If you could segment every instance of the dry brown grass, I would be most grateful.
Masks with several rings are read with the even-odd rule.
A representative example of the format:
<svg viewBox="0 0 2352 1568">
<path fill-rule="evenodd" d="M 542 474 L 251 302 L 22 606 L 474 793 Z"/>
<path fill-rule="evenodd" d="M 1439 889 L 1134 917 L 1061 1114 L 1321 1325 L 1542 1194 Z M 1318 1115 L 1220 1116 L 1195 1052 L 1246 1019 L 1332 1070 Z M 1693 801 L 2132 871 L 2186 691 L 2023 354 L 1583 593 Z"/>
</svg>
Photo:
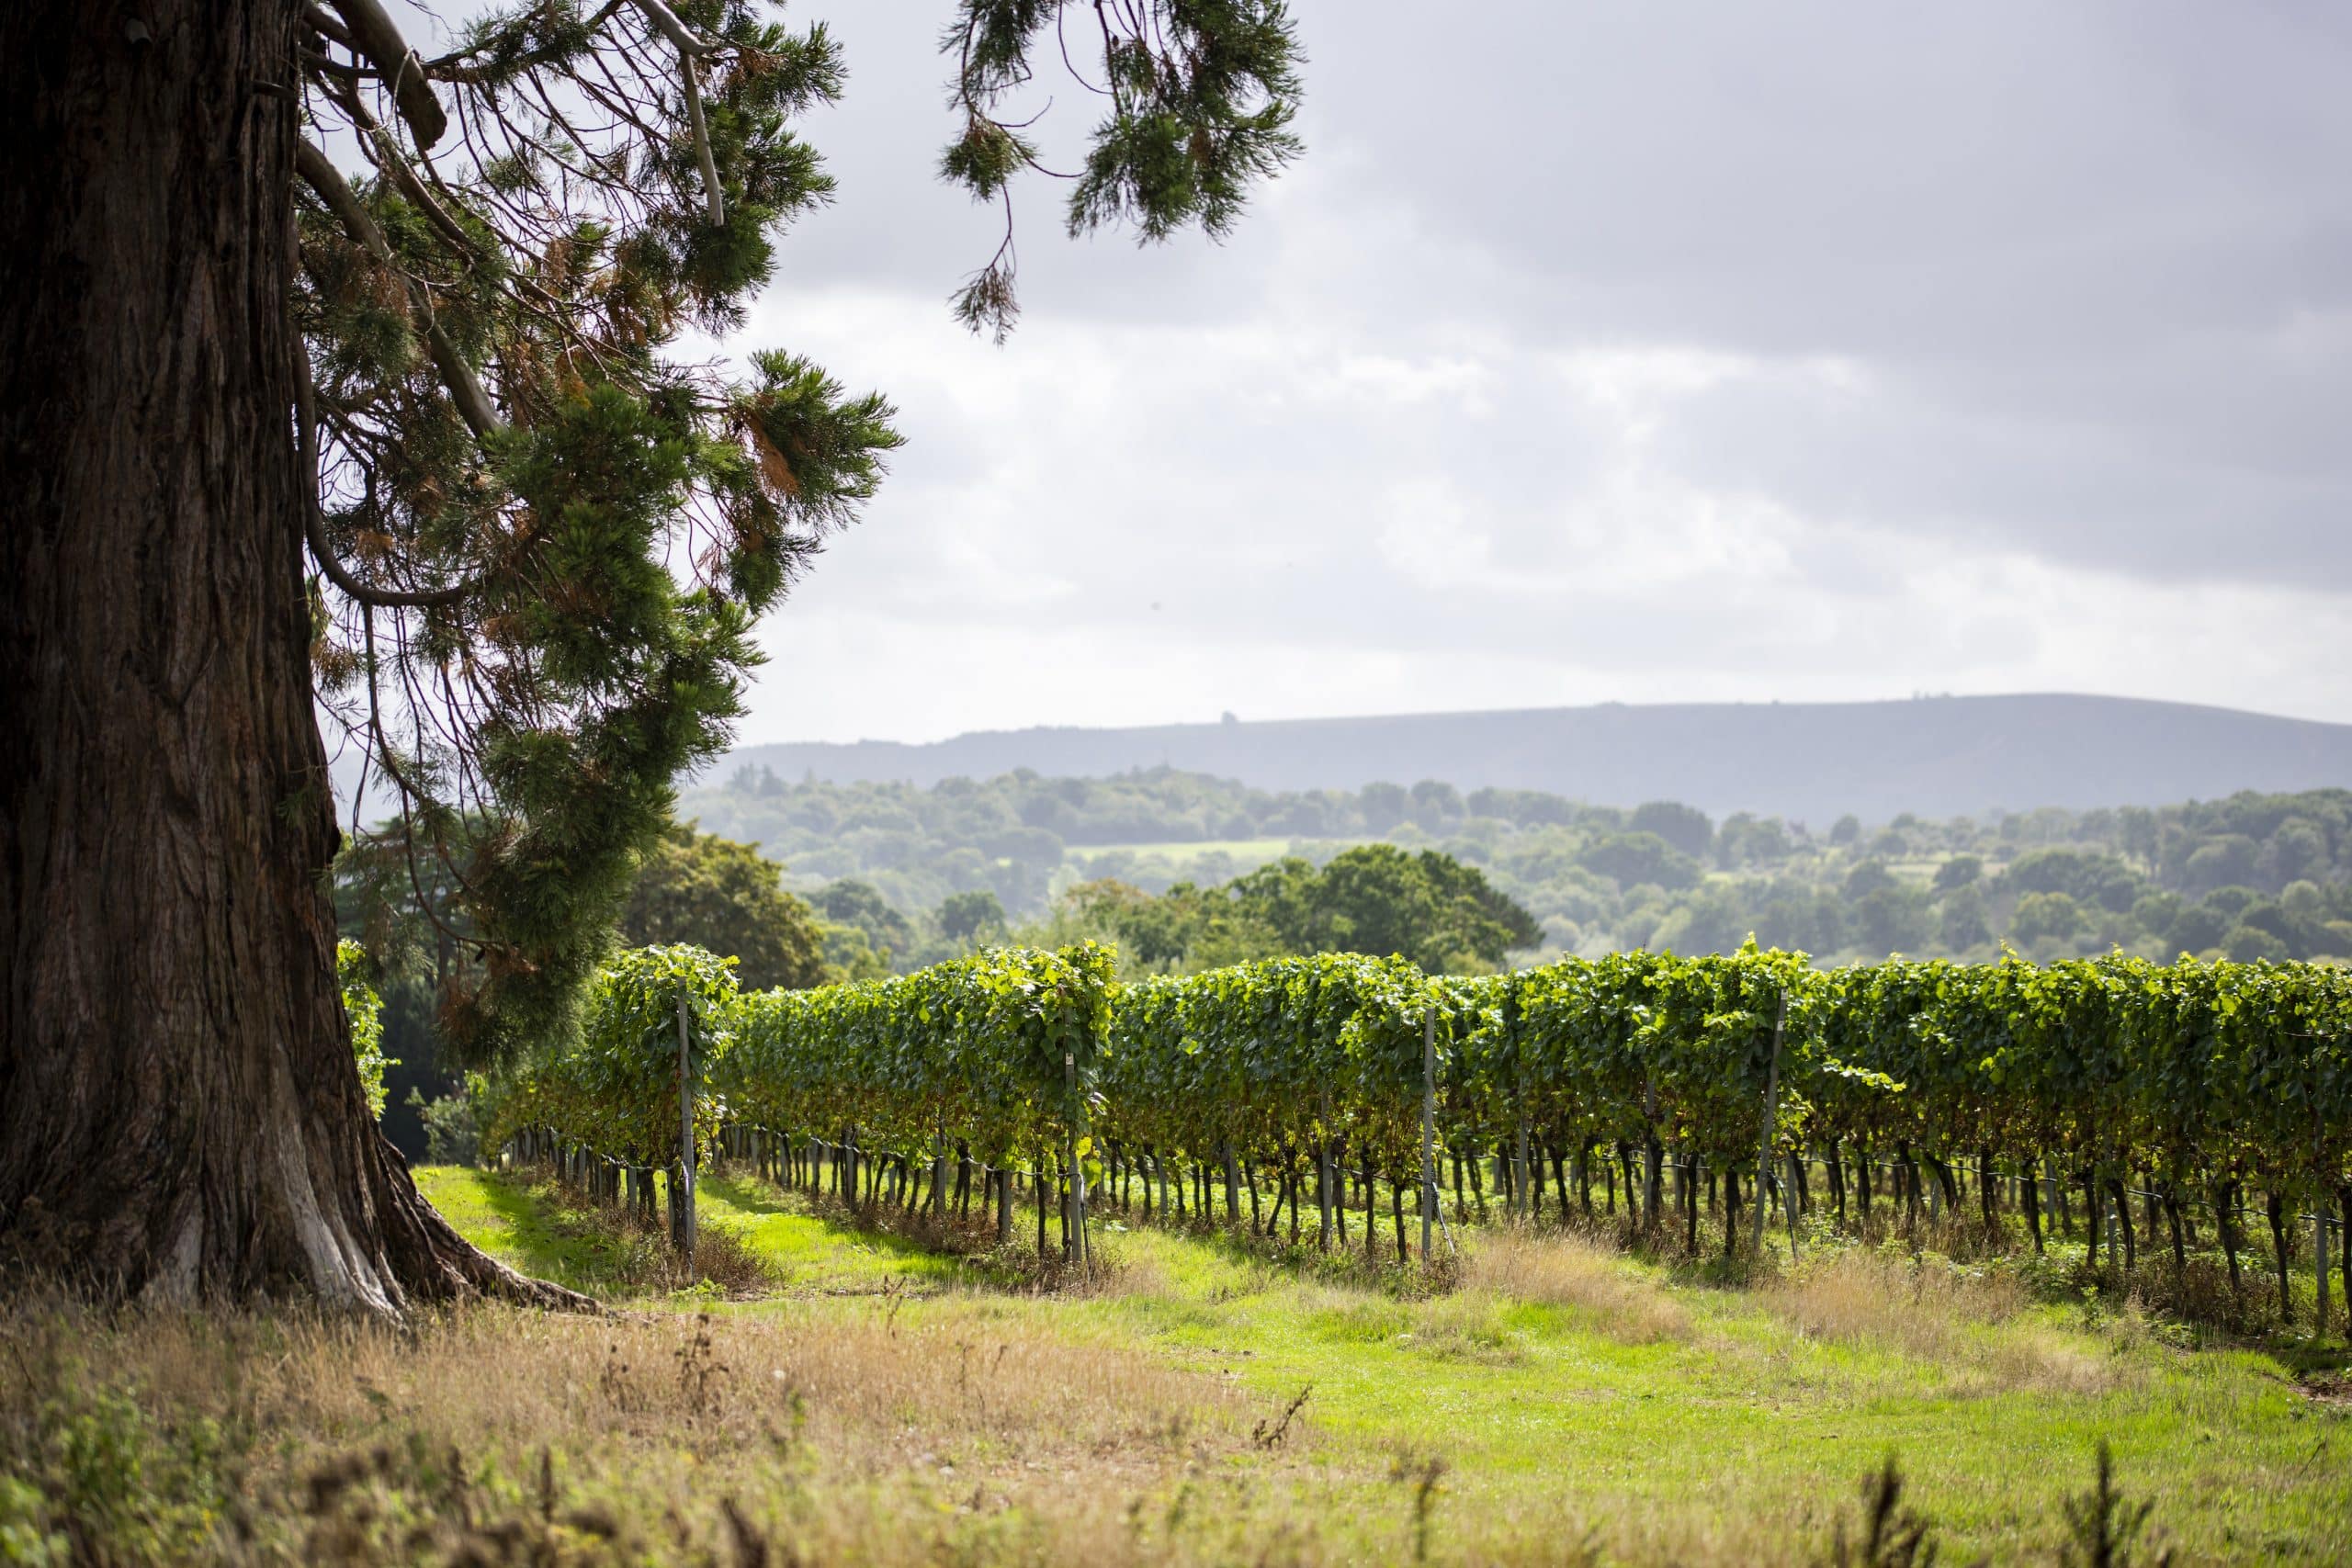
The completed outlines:
<svg viewBox="0 0 2352 1568">
<path fill-rule="evenodd" d="M 772 1312 L 558 1317 L 478 1307 L 427 1322 L 411 1337 L 345 1321 L 238 1314 L 136 1314 L 107 1319 L 76 1308 L 18 1308 L 0 1316 L 14 1392 L 0 1427 L 0 1477 L 19 1476 L 51 1498 L 49 1519 L 94 1558 L 298 1561 L 667 1561 L 791 1540 L 805 1561 L 986 1561 L 1049 1529 L 1059 1559 L 1086 1545 L 1102 1561 L 1129 1561 L 1148 1533 L 1125 1510 L 1161 1511 L 1186 1480 L 1276 1461 L 1254 1451 L 1249 1433 L 1264 1412 L 1217 1378 L 1184 1371 L 1119 1347 L 1048 1335 L 984 1298 L 932 1299 L 914 1314 L 896 1294 Z M 152 1483 L 152 1520 L 99 1517 L 139 1488 L 125 1473 L 81 1475 L 57 1455 L 85 1427 Z M 1219 1500 L 1220 1522 L 1250 1512 Z"/>
<path fill-rule="evenodd" d="M 1806 1259 L 1794 1269 L 1758 1284 L 1755 1298 L 1809 1338 L 1892 1350 L 1939 1369 L 1957 1392 L 2032 1390 L 2089 1394 L 2110 1389 L 2130 1374 L 2123 1359 L 2064 1333 L 2030 1311 L 2033 1300 L 2022 1281 L 2007 1271 L 1962 1267 L 1930 1256 L 1916 1259 L 1894 1251 L 1846 1247 Z"/>
<path fill-rule="evenodd" d="M 0 1406 L 0 1531 L 8 1526 L 6 1478 L 21 1477 L 51 1499 L 44 1519 L 76 1558 L 103 1562 L 998 1564 L 1330 1563 L 1411 1558 L 1419 1529 L 1433 1529 L 1441 1561 L 1747 1562 L 1783 1520 L 1633 1506 L 1601 1525 L 1521 1498 L 1500 1506 L 1466 1473 L 1425 1489 L 1401 1461 L 1388 1482 L 1319 1450 L 1310 1399 L 1270 1446 L 1283 1408 L 1215 1374 L 1042 1324 L 999 1296 L 892 1293 L 750 1309 L 565 1318 L 481 1306 L 427 1320 L 412 1335 L 298 1314 L 93 1312 L 62 1306 L 0 1308 L 0 1362 L 23 1386 Z M 1588 1241 L 1489 1239 L 1464 1291 L 1416 1303 L 1370 1301 L 1329 1286 L 1306 1286 L 1316 1298 L 1409 1321 L 1420 1335 L 1479 1355 L 1507 1300 L 1542 1300 L 1647 1336 L 1679 1325 Z M 65 1446 L 103 1456 L 90 1474 L 58 1461 Z"/>
<path fill-rule="evenodd" d="M 1724 1401 L 1812 1409 L 1842 1397 L 2028 1391 L 2094 1395 L 2149 1377 L 2150 1356 L 2114 1354 L 2138 1332 L 2129 1313 L 2079 1334 L 2010 1275 L 1861 1248 L 1808 1250 L 1802 1268 L 1735 1291 L 1682 1284 L 1595 1236 L 1499 1228 L 1475 1236 L 1458 1263 L 1412 1289 L 1269 1258 L 1148 1249 L 1045 1303 L 1023 1292 L 885 1280 L 879 1291 L 588 1318 L 476 1308 L 428 1319 L 408 1335 L 284 1312 L 102 1313 L 55 1304 L 0 1308 L 0 1562 L 19 1530 L 85 1562 L 1040 1564 L 1319 1563 L 1413 1560 L 1488 1563 L 1787 1562 L 1818 1557 L 1850 1490 L 1764 1485 L 1740 1462 L 1652 1488 L 1571 1442 L 1540 1483 L 1494 1466 L 1426 1400 L 1429 1387 L 1535 1365 L 1564 1342 L 1581 1380 L 1596 1359 L 1654 1370 L 1628 1379 L 1645 1396 L 1691 1382 L 1701 1394 L 1660 1408 L 1659 1440 L 1747 1441 L 1716 1415 Z M 1374 1439 L 1343 1382 L 1374 1363 L 1398 1377 Z M 1256 1326 L 1306 1368 L 1273 1390 L 1247 1337 Z M 1595 1359 L 1587 1331 L 1657 1350 Z M 1521 1303 L 1560 1309 L 1565 1326 L 1514 1309 Z"/>
<path fill-rule="evenodd" d="M 1689 1337 L 1691 1326 L 1688 1312 L 1653 1278 L 1646 1276 L 1610 1247 L 1574 1232 L 1532 1232 L 1500 1228 L 1479 1237 L 1464 1260 L 1461 1282 L 1465 1289 L 1496 1297 L 1569 1309 L 1600 1331 L 1632 1344 Z"/>
<path fill-rule="evenodd" d="M 1759 1286 L 1758 1297 L 1812 1337 L 1839 1341 L 1883 1343 L 1924 1358 L 1951 1352 L 1976 1326 L 1999 1324 L 2025 1311 L 2031 1303 L 2023 1288 L 2009 1275 L 1961 1269 L 1881 1251 L 1848 1247 L 1812 1258 Z"/>
<path fill-rule="evenodd" d="M 888 1292 L 852 1303 L 797 1303 L 789 1313 L 625 1314 L 600 1319 L 472 1309 L 429 1323 L 413 1341 L 351 1325 L 312 1320 L 215 1328 L 199 1318 L 157 1317 L 116 1340 L 135 1376 L 194 1399 L 224 1371 L 211 1357 L 253 1333 L 271 1389 L 295 1420 L 326 1427 L 363 1419 L 383 1394 L 410 1417 L 459 1439 L 540 1438 L 560 1431 L 587 1441 L 662 1432 L 687 1434 L 705 1449 L 741 1448 L 797 1430 L 833 1459 L 865 1470 L 947 1443 L 982 1443 L 1011 1462 L 1161 1442 L 1173 1434 L 1227 1435 L 1248 1423 L 1223 1386 L 1180 1372 L 1139 1353 L 1049 1334 L 979 1298 L 926 1302 L 920 1317 L 908 1314 L 909 1293 Z"/>
</svg>

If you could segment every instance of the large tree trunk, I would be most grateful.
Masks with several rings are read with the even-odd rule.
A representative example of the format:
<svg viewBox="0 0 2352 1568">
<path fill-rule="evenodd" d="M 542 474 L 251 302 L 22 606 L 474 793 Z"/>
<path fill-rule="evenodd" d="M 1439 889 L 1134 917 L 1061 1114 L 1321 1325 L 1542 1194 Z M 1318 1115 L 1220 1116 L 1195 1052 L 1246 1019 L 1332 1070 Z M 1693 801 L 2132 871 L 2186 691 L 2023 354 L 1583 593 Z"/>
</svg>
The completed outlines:
<svg viewBox="0 0 2352 1568">
<path fill-rule="evenodd" d="M 308 664 L 309 626 L 288 331 L 294 0 L 141 0 L 137 6 L 16 0 L 0 6 L 0 141 L 16 171 L 0 183 L 0 682 L 12 716 L 0 752 L 0 1265 L 122 1295 L 303 1294 L 392 1316 L 417 1302 L 488 1291 L 564 1305 L 581 1298 L 524 1280 L 468 1246 L 424 1201 L 366 1112 L 333 975 L 334 918 L 322 878 L 337 840 Z"/>
</svg>

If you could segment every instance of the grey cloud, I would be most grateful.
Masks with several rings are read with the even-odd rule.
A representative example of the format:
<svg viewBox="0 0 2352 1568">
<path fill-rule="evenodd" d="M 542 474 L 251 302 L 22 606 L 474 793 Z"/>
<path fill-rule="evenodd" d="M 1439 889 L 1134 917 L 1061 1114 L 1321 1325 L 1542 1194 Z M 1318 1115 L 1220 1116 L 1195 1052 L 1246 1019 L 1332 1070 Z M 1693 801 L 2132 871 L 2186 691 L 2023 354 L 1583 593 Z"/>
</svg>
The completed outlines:
<svg viewBox="0 0 2352 1568">
<path fill-rule="evenodd" d="M 1001 220 L 933 177 L 953 119 L 935 39 L 947 0 L 791 0 L 786 23 L 828 22 L 849 62 L 848 97 L 806 125 L 841 186 L 780 248 L 778 276 L 739 344 L 808 350 L 847 382 L 892 395 L 910 438 L 867 523 L 840 538 L 770 631 L 781 647 L 821 653 L 847 733 L 895 734 L 916 702 L 942 727 L 1161 713 L 1136 681 L 1191 663 L 1266 682 L 1229 699 L 1260 717 L 1285 693 L 1322 709 L 1673 695 L 1867 695 L 1990 681 L 2179 693 L 2350 717 L 2325 671 L 2352 645 L 2352 6 L 2168 0 L 1926 6 L 1794 0 L 1783 5 L 1298 0 L 1308 48 L 1307 152 L 1224 246 L 1062 238 L 1058 187 L 1035 180 L 1019 192 L 1025 325 L 1001 354 L 973 345 L 947 318 L 945 296 L 995 246 Z M 912 696 L 864 667 L 864 652 L 1042 706 L 953 716 L 954 694 Z M 1066 155 L 1097 107 L 1049 66 L 1048 159 Z M 986 661 L 1078 637 L 1089 655 L 1043 682 Z M 2082 625 L 2116 648 L 2144 627 L 2169 666 L 2085 646 Z M 761 705 L 808 703 L 810 683 L 775 681 Z M 2218 605 L 2250 623 L 2213 641 Z M 1358 666 L 1396 683 L 1349 688 Z"/>
<path fill-rule="evenodd" d="M 1405 119 L 1377 113 L 1380 89 L 1406 63 L 1402 14 L 1322 13 L 1322 117 L 1336 141 L 1370 149 L 1346 164 L 1362 203 L 1402 194 L 1441 229 L 1475 240 L 1516 276 L 1508 306 L 1521 330 L 1552 337 L 1681 343 L 1773 359 L 1842 355 L 1871 372 L 1883 393 L 1864 408 L 1813 402 L 1768 378 L 1709 391 L 1666 418 L 1663 451 L 1680 471 L 1887 529 L 2008 544 L 2162 576 L 2213 573 L 2295 582 L 2351 565 L 2352 447 L 2340 434 L 2352 408 L 2352 48 L 2341 9 L 2151 6 L 1907 7 L 1788 6 L 1485 8 L 1476 91 Z"/>
<path fill-rule="evenodd" d="M 2055 688 L 2142 678 L 2132 658 L 2086 647 L 2086 626 L 2117 646 L 2143 621 L 2177 649 L 2211 632 L 2211 606 L 2296 603 L 2307 618 L 2278 648 L 2340 647 L 2352 533 L 2352 12 L 2338 6 L 2102 3 L 1964 6 L 1498 4 L 1432 13 L 1406 0 L 1306 0 L 1309 152 L 1226 247 L 1065 242 L 1051 185 L 1022 192 L 1025 327 L 1003 354 L 974 360 L 944 312 L 946 291 L 994 245 L 997 221 L 931 177 L 947 116 L 932 32 L 945 7 L 908 3 L 839 7 L 851 96 L 808 127 L 842 182 L 840 201 L 795 237 L 753 338 L 813 347 L 846 378 L 892 392 L 914 437 L 876 509 L 786 612 L 867 616 L 877 636 L 1009 647 L 1050 632 L 1083 633 L 1105 656 L 1067 685 L 1180 656 L 1303 670 L 1329 658 L 1600 671 L 1629 690 L 1878 694 L 1880 681 L 2019 680 Z M 2281 658 L 2199 642 L 2149 682 L 2210 667 L 2208 699 L 2277 675 Z M 1426 560 L 1390 547 L 1419 509 L 1448 535 Z M 1092 118 L 1083 96 L 1050 83 L 1060 136 Z M 834 320 L 880 300 L 888 331 L 869 340 Z M 1380 395 L 1395 368 L 1440 382 L 1420 399 Z"/>
<path fill-rule="evenodd" d="M 1811 398 L 1770 376 L 1709 389 L 1662 412 L 1658 452 L 1692 479 L 1747 487 L 1845 524 L 2005 545 L 2163 576 L 2212 572 L 2294 582 L 2352 564 L 2352 445 L 2340 438 L 2352 398 L 2352 14 L 2330 6 L 2004 3 L 1980 6 L 1494 5 L 1453 12 L 1434 78 L 1428 8 L 1411 0 L 1320 0 L 1302 11 L 1312 60 L 1306 130 L 1312 155 L 1216 255 L 1195 241 L 1150 251 L 1058 236 L 1056 187 L 1036 181 L 1022 193 L 1023 275 L 1035 316 L 1177 325 L 1313 319 L 1431 348 L 1467 333 L 1528 344 L 1661 344 L 1784 361 L 1835 355 L 1861 367 L 1878 391 L 1860 407 Z M 993 244 L 996 220 L 929 175 L 948 118 L 929 8 L 851 6 L 832 19 L 853 67 L 849 100 L 811 125 L 843 182 L 840 202 L 793 242 L 785 285 L 887 287 L 934 302 Z M 1504 470 L 1524 494 L 1548 489 L 1552 442 L 1442 415 L 1388 461 Z M 1178 423 L 1247 474 L 1250 453 L 1210 434 L 1220 412 L 1283 426 L 1282 461 L 1356 460 L 1346 433 L 1259 414 L 1243 404 Z M 1083 92 L 1046 73 L 1053 130 L 1068 143 L 1096 112 Z M 2196 547 L 2220 529 L 2233 546 L 2218 561 Z"/>
</svg>

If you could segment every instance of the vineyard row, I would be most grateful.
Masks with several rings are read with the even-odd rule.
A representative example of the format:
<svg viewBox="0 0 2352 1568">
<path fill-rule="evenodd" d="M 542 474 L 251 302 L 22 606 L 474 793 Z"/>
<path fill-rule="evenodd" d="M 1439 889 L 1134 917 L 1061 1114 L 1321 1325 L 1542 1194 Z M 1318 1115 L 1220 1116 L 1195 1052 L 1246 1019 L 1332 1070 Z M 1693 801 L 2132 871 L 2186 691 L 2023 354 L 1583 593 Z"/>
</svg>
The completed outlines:
<svg viewBox="0 0 2352 1568">
<path fill-rule="evenodd" d="M 663 1168 L 721 1139 L 792 1180 L 826 1179 L 860 1201 L 922 1187 L 933 1208 L 968 1210 L 974 1173 L 1009 1240 L 1014 1166 L 1036 1171 L 1041 1246 L 1046 1189 L 1055 1190 L 1070 1256 L 1084 1258 L 1089 1196 L 1191 1184 L 1195 1214 L 1221 1185 L 1228 1222 L 1265 1171 L 1297 1224 L 1302 1194 L 1326 1246 L 1386 1188 L 1398 1254 L 1408 1252 L 1406 1193 L 1428 1248 L 1444 1166 L 1466 1162 L 1482 1207 L 1481 1160 L 1513 1211 L 1589 1204 L 1597 1175 L 1649 1226 L 1679 1217 L 1696 1247 L 1703 1191 L 1727 1252 L 1759 1236 L 1766 1196 L 1847 1220 L 1890 1198 L 1907 1224 L 1922 1204 L 1957 1212 L 1968 1187 L 1987 1227 L 2018 1218 L 2039 1248 L 2053 1207 L 2079 1194 L 2092 1245 L 2138 1252 L 2129 1196 L 2141 1196 L 2143 1225 L 2165 1224 L 2177 1259 L 2196 1211 L 2210 1213 L 2234 1275 L 2251 1195 L 2259 1193 L 2282 1280 L 2295 1213 L 2340 1216 L 2352 1264 L 2352 972 L 2321 965 L 2097 959 L 1974 965 L 1902 960 L 1825 971 L 1781 951 L 1689 957 L 1634 952 L 1476 977 L 1428 976 L 1403 960 L 1331 954 L 1267 960 L 1190 976 L 1115 982 L 1112 952 L 1091 942 L 1061 951 L 994 950 L 882 982 L 739 995 L 726 964 L 691 948 L 627 953 L 598 978 L 576 1046 L 540 1056 L 490 1087 L 492 1137 L 524 1134 L 605 1151 L 617 1169 Z"/>
</svg>

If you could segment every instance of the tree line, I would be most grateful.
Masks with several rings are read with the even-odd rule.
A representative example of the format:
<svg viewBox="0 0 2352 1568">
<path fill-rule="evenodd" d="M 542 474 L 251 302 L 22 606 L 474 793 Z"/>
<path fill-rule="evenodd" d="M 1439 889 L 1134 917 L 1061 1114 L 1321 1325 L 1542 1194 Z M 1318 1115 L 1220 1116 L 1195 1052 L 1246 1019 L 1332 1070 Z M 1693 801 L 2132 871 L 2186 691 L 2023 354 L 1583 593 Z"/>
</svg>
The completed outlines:
<svg viewBox="0 0 2352 1568">
<path fill-rule="evenodd" d="M 1536 917 L 1542 931 L 1532 949 L 1595 954 L 1629 946 L 1728 953 L 1748 936 L 1840 961 L 1903 952 L 1984 961 L 2007 947 L 2042 960 L 2121 950 L 2157 959 L 2187 953 L 2246 960 L 2352 957 L 2352 792 L 2331 789 L 2143 808 L 2030 812 L 1931 822 L 1907 814 L 1869 829 L 1849 817 L 1819 828 L 1737 813 L 1719 822 L 1679 802 L 1604 807 L 1529 791 L 1461 790 L 1431 781 L 1355 791 L 1268 792 L 1163 768 L 1102 779 L 1048 779 L 1026 773 L 936 785 L 786 784 L 753 770 L 686 799 L 714 829 L 756 840 L 792 866 L 795 886 L 856 922 L 905 969 L 935 955 L 924 921 L 951 897 L 993 897 L 1008 929 L 1048 940 L 1091 932 L 1160 947 L 1142 928 L 1156 919 L 1188 923 L 1203 895 L 1287 856 L 1318 865 L 1366 840 L 1448 854 Z M 1162 916 L 1121 912 L 1114 930 L 1101 920 L 1124 896 L 1092 885 L 1118 884 L 1176 904 Z M 1250 953 L 1211 939 L 1201 947 L 1212 963 Z"/>
<path fill-rule="evenodd" d="M 1296 860 L 1268 866 L 1225 887 L 1155 898 L 1113 882 L 1075 889 L 1056 919 L 1023 924 L 1017 940 L 1066 946 L 1052 930 L 1063 925 L 1117 939 L 1136 972 L 1202 967 L 1243 957 L 1362 948 L 1400 952 L 1433 967 L 1492 967 L 1538 938 L 1534 919 L 1471 868 L 1441 853 L 1375 843 L 1345 852 L 1319 869 Z M 798 989 L 922 968 L 1012 938 L 1002 906 L 986 890 L 950 895 L 936 912 L 908 918 L 860 883 L 831 884 L 806 900 L 783 889 L 784 867 L 750 846 L 674 823 L 640 863 L 614 934 L 628 949 L 690 945 L 727 957 L 745 990 Z M 435 1145 L 429 1122 L 460 1115 L 456 1090 L 470 1058 L 440 1033 L 433 1002 L 469 955 L 447 932 L 463 929 L 468 914 L 456 899 L 424 904 L 396 833 L 358 840 L 337 864 L 347 967 L 382 988 L 390 1063 L 378 1062 L 374 1107 L 386 1111 L 385 1071 L 390 1071 L 387 1133 L 412 1158 L 427 1156 Z"/>
</svg>

